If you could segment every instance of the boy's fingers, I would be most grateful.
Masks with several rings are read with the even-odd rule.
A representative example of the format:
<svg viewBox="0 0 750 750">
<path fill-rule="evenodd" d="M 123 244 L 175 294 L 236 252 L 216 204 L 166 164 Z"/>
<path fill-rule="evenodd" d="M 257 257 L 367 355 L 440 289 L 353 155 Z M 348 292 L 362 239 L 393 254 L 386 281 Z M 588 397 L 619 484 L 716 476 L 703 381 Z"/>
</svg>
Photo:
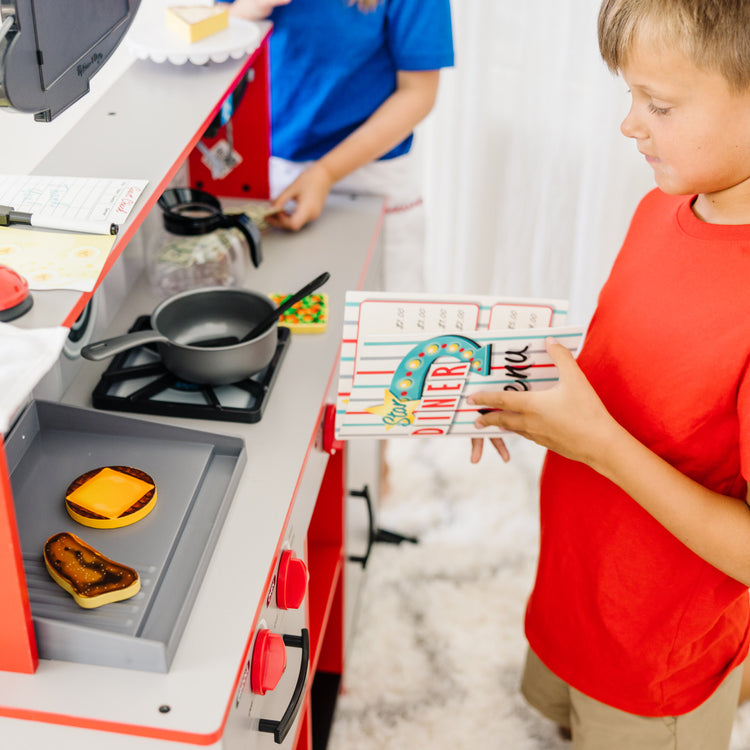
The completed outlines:
<svg viewBox="0 0 750 750">
<path fill-rule="evenodd" d="M 467 404 L 479 407 L 477 410 L 481 416 L 490 415 L 494 412 L 499 410 L 506 411 L 519 411 L 523 403 L 524 399 L 528 394 L 528 392 L 496 390 L 494 391 L 483 391 L 472 394 L 467 399 Z"/>
<path fill-rule="evenodd" d="M 482 457 L 484 444 L 484 438 L 471 438 L 471 463 L 478 463 Z M 506 464 L 510 459 L 510 455 L 503 438 L 498 437 L 490 438 L 490 442 L 502 459 Z"/>
<path fill-rule="evenodd" d="M 491 442 L 502 459 L 506 463 L 510 461 L 510 455 L 504 440 L 505 439 L 496 437 L 494 438 L 490 438 L 490 442 Z"/>
<path fill-rule="evenodd" d="M 471 463 L 477 463 L 480 461 L 483 451 L 483 446 L 484 440 L 481 438 L 471 438 L 471 454 L 470 459 Z"/>
<path fill-rule="evenodd" d="M 545 342 L 546 349 L 553 362 L 560 372 L 568 371 L 571 369 L 577 369 L 575 358 L 568 348 L 561 344 L 552 337 L 548 337 Z"/>
<path fill-rule="evenodd" d="M 500 408 L 500 402 L 502 391 L 479 391 L 468 396 L 465 402 L 469 405 L 479 406 L 481 412 L 487 412 L 495 408 Z"/>
</svg>

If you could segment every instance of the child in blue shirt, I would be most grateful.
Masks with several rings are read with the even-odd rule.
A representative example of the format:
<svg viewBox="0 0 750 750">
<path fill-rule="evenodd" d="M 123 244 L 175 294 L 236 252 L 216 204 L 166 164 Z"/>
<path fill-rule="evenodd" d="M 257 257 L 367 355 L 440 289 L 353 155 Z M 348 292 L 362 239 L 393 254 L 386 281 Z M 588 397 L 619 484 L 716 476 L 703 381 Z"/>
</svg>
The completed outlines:
<svg viewBox="0 0 750 750">
<path fill-rule="evenodd" d="M 267 17 L 275 24 L 270 41 L 271 115 L 272 162 L 270 171 L 273 206 L 280 211 L 267 219 L 272 225 L 295 232 L 320 215 L 331 190 L 388 195 L 388 215 L 384 232 L 386 288 L 397 285 L 417 292 L 421 286 L 422 222 L 420 189 L 409 158 L 414 128 L 431 110 L 437 94 L 440 69 L 454 64 L 449 0 L 435 0 L 428 4 L 415 0 L 235 0 L 231 13 L 253 19 Z M 407 238 L 405 247 L 388 249 L 396 234 Z M 410 225 L 390 231 L 391 218 Z"/>
</svg>

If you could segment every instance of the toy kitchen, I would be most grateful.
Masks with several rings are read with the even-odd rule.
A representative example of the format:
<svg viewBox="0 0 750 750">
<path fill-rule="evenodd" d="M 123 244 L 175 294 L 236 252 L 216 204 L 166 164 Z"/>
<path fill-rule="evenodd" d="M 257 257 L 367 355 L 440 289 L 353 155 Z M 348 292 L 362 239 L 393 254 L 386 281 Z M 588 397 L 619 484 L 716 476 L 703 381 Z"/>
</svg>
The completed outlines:
<svg viewBox="0 0 750 750">
<path fill-rule="evenodd" d="M 251 236 L 253 251 L 235 287 L 264 295 L 289 294 L 327 270 L 328 319 L 325 331 L 304 334 L 279 326 L 269 364 L 238 383 L 185 382 L 160 361 L 161 345 L 146 344 L 95 362 L 80 353 L 94 342 L 148 328 L 162 299 L 147 272 L 147 257 L 164 221 L 162 197 L 185 185 L 220 197 L 222 206 L 267 198 L 269 24 L 232 20 L 228 30 L 240 34 L 227 53 L 215 44 L 205 60 L 192 49 L 186 58 L 143 35 L 137 21 L 150 0 L 83 1 L 90 13 L 68 19 L 54 0 L 19 0 L 0 6 L 0 58 L 3 62 L 0 98 L 16 112 L 0 113 L 4 149 L 12 149 L 14 136 L 33 146 L 21 172 L 26 176 L 142 180 L 142 191 L 114 236 L 92 289 L 30 287 L 12 300 L 10 326 L 25 334 L 62 327 L 65 340 L 59 357 L 42 378 L 20 375 L 36 385 L 13 413 L 0 442 L 0 591 L 3 611 L 0 644 L 0 746 L 11 749 L 168 750 L 172 748 L 324 748 L 344 670 L 347 628 L 347 497 L 361 492 L 349 447 L 334 440 L 332 420 L 345 291 L 371 285 L 378 276 L 382 201 L 373 197 L 332 196 L 321 218 L 301 232 L 259 231 Z M 99 552 L 106 562 L 136 570 L 141 585 L 135 594 L 94 607 L 81 606 L 45 566 L 49 542 L 58 534 L 72 535 Z M 111 523 L 116 514 L 66 500 L 89 481 L 103 477 L 102 466 L 140 486 L 135 522 Z M 209 158 L 227 144 L 241 163 L 218 177 Z M 105 65 L 80 91 L 83 60 Z M 376 485 L 375 442 L 364 459 L 366 479 Z M 80 60 L 71 59 L 73 32 L 83 37 Z M 16 228 L 58 236 L 61 232 L 32 226 Z"/>
</svg>

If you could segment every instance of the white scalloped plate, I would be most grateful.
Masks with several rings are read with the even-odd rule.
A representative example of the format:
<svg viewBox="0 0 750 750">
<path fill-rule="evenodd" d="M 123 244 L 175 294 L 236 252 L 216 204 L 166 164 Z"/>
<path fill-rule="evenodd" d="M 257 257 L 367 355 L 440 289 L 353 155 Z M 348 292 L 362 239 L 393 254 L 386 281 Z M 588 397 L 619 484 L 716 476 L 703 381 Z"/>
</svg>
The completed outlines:
<svg viewBox="0 0 750 750">
<path fill-rule="evenodd" d="M 261 38 L 260 31 L 255 23 L 240 18 L 230 17 L 229 27 L 195 43 L 187 43 L 168 30 L 164 19 L 165 7 L 162 3 L 147 4 L 143 2 L 124 40 L 132 52 L 140 59 L 150 59 L 158 63 L 168 62 L 177 65 L 182 65 L 188 62 L 199 66 L 210 62 L 221 63 L 230 58 L 238 59 L 257 48 Z"/>
</svg>

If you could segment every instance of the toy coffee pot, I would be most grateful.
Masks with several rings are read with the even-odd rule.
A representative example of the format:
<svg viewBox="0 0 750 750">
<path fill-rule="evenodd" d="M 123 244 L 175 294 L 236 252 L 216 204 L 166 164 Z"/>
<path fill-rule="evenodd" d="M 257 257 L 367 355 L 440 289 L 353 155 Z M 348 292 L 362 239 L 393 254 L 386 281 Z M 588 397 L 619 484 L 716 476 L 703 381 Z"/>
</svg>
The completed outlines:
<svg viewBox="0 0 750 750">
<path fill-rule="evenodd" d="M 218 199 L 206 192 L 191 188 L 173 188 L 165 191 L 159 199 L 158 204 L 163 213 L 164 234 L 161 242 L 147 255 L 147 271 L 152 287 L 162 295 L 170 295 L 190 289 L 209 286 L 236 286 L 242 283 L 249 268 L 248 258 L 256 268 L 262 259 L 260 230 L 245 213 L 225 214 Z"/>
</svg>

